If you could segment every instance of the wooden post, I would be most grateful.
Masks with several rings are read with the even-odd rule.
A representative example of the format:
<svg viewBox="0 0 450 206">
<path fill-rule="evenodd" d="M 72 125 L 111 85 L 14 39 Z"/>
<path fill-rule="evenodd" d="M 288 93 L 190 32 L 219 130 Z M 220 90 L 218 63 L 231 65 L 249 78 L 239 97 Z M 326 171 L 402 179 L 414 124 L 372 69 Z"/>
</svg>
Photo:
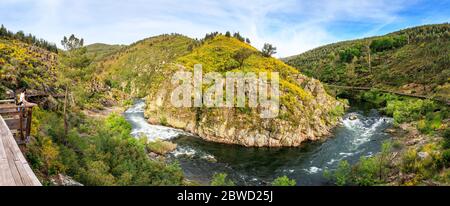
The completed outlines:
<svg viewBox="0 0 450 206">
<path fill-rule="evenodd" d="M 20 106 L 18 107 L 20 111 L 19 116 L 19 133 L 20 141 L 24 141 L 23 128 L 23 123 L 24 111 L 25 107 L 24 106 Z"/>
<path fill-rule="evenodd" d="M 31 128 L 32 114 L 33 107 L 27 108 L 28 111 L 27 112 L 27 119 L 26 134 L 26 139 L 27 141 L 29 137 L 31 132 Z"/>
</svg>

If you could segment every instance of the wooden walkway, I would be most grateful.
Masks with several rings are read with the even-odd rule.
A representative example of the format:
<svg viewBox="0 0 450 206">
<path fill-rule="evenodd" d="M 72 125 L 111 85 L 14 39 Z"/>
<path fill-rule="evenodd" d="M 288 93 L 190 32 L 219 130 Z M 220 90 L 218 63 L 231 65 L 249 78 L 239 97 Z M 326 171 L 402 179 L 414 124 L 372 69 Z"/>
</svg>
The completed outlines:
<svg viewBox="0 0 450 206">
<path fill-rule="evenodd" d="M 6 122 L 0 114 L 0 186 L 41 186 L 41 184 L 37 178 L 28 164 L 19 147 L 11 131 Z M 4 110 L 6 105 L 2 105 Z"/>
</svg>

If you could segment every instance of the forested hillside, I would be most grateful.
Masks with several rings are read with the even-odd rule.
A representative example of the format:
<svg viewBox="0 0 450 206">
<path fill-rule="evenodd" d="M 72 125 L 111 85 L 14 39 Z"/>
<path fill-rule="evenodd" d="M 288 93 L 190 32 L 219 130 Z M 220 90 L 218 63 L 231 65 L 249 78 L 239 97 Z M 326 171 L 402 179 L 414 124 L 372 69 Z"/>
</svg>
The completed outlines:
<svg viewBox="0 0 450 206">
<path fill-rule="evenodd" d="M 388 89 L 433 97 L 448 101 L 450 96 L 450 24 L 429 25 L 405 29 L 382 36 L 335 43 L 317 48 L 296 56 L 283 59 L 288 63 L 308 75 L 330 84 L 353 86 L 364 86 Z"/>
<path fill-rule="evenodd" d="M 150 159 L 147 154 L 145 140 L 138 140 L 130 135 L 131 126 L 122 116 L 115 114 L 98 118 L 87 117 L 84 110 L 95 108 L 103 108 L 103 104 L 98 99 L 97 95 L 110 97 L 109 93 L 93 91 L 92 75 L 95 70 L 91 63 L 95 55 L 88 54 L 82 40 L 72 36 L 63 39 L 63 46 L 66 50 L 60 50 L 57 54 L 55 49 L 47 48 L 42 40 L 36 43 L 34 36 L 25 39 L 8 31 L 8 34 L 0 36 L 0 99 L 11 98 L 14 91 L 20 92 L 27 88 L 27 94 L 42 94 L 41 97 L 30 100 L 39 105 L 33 109 L 33 115 L 30 140 L 23 152 L 26 156 L 28 162 L 43 185 L 119 185 L 183 185 L 183 175 L 177 163 L 169 163 L 159 159 Z"/>
<path fill-rule="evenodd" d="M 329 86 L 329 91 L 339 90 L 336 94 L 343 94 L 347 98 L 369 102 L 386 115 L 393 117 L 394 123 L 393 138 L 383 144 L 381 152 L 375 156 L 362 158 L 358 164 L 351 166 L 346 161 L 342 162 L 332 178 L 339 185 L 433 185 L 450 184 L 450 147 L 449 110 L 448 103 L 450 99 L 450 25 L 447 23 L 435 25 L 427 25 L 402 30 L 381 36 L 335 43 L 317 48 L 296 56 L 288 57 L 283 60 L 308 75 L 330 85 L 373 88 L 369 91 L 350 90 Z M 421 97 L 417 98 L 406 96 L 401 94 L 409 94 Z"/>
</svg>

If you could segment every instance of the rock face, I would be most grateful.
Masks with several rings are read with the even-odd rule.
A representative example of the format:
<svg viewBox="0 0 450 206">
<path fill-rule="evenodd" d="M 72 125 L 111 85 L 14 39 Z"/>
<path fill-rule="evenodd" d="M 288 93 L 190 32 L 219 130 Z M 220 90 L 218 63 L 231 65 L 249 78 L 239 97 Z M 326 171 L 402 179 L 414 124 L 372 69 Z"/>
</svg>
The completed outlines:
<svg viewBox="0 0 450 206">
<path fill-rule="evenodd" d="M 327 94 L 319 81 L 311 78 L 306 77 L 297 73 L 294 77 L 298 85 L 302 87 L 307 94 L 305 98 L 298 96 L 294 96 L 294 99 L 288 99 L 282 88 L 281 95 L 280 112 L 277 118 L 265 119 L 259 117 L 259 108 L 250 108 L 244 111 L 238 108 L 176 108 L 171 105 L 170 99 L 171 87 L 170 82 L 162 85 L 160 91 L 155 95 L 147 97 L 147 108 L 145 114 L 151 124 L 161 124 L 181 129 L 197 135 L 205 140 L 215 142 L 230 144 L 236 144 L 251 147 L 267 147 L 298 146 L 302 143 L 309 140 L 318 140 L 325 137 L 330 134 L 330 130 L 339 122 L 341 113 L 335 111 L 343 111 L 344 104 L 336 100 Z"/>
<path fill-rule="evenodd" d="M 53 185 L 62 186 L 83 186 L 82 184 L 74 180 L 70 177 L 62 174 L 59 174 L 51 178 L 51 181 Z"/>
</svg>

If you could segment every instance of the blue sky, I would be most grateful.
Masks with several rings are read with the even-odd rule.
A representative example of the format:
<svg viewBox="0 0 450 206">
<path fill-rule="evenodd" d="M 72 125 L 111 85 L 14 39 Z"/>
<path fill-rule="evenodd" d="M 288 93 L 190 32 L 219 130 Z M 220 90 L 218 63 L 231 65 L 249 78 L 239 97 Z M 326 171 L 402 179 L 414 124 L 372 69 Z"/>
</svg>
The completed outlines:
<svg viewBox="0 0 450 206">
<path fill-rule="evenodd" d="M 246 37 L 250 38 L 254 47 L 261 48 L 265 42 L 274 44 L 278 49 L 278 58 L 300 53 L 318 46 L 338 41 L 383 34 L 407 27 L 425 24 L 450 22 L 450 0 L 314 0 L 309 1 L 299 0 L 224 0 L 220 1 L 208 0 L 129 0 L 125 1 L 95 0 L 0 0 L 0 23 L 5 25 L 9 29 L 15 31 L 22 30 L 58 44 L 64 35 L 75 34 L 84 38 L 87 44 L 99 42 L 113 44 L 128 44 L 144 38 L 164 33 L 180 33 L 195 38 L 201 38 L 206 33 L 214 31 L 224 32 L 228 30 L 233 32 L 238 31 Z"/>
</svg>

